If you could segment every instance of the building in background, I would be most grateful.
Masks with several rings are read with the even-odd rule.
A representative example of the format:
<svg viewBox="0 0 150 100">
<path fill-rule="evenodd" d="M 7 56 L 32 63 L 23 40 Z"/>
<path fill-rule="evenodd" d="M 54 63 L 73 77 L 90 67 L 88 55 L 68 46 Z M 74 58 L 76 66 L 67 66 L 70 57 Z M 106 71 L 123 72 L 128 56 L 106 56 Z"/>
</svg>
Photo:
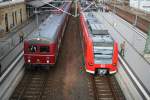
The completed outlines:
<svg viewBox="0 0 150 100">
<path fill-rule="evenodd" d="M 0 36 L 4 35 L 4 34 L 9 32 L 9 31 L 13 29 L 22 23 L 27 20 L 26 8 L 26 4 L 25 4 L 24 0 L 14 0 L 12 1 L 1 2 L 0 5 Z"/>
<path fill-rule="evenodd" d="M 143 10 L 144 10 L 150 13 L 150 0 L 130 0 L 130 6 L 136 8 Z"/>
</svg>

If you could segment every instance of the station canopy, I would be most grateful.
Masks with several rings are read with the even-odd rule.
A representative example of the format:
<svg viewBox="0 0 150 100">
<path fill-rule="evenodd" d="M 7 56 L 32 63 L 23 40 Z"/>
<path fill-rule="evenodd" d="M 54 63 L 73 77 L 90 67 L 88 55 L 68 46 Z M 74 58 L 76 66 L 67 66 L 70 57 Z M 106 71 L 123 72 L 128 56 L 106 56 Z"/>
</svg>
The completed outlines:
<svg viewBox="0 0 150 100">
<path fill-rule="evenodd" d="M 46 5 L 46 3 L 52 2 L 54 0 L 33 0 L 35 1 L 31 1 L 27 3 L 27 4 L 36 8 Z"/>
</svg>

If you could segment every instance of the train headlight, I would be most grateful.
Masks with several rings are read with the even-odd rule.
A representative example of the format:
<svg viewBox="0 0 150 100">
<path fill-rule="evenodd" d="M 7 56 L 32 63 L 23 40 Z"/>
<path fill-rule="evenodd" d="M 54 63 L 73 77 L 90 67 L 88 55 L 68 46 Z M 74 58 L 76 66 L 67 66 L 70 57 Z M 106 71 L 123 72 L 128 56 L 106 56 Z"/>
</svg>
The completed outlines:
<svg viewBox="0 0 150 100">
<path fill-rule="evenodd" d="M 114 63 L 113 66 L 116 66 L 118 64 Z"/>
<path fill-rule="evenodd" d="M 47 63 L 49 63 L 49 60 L 47 60 Z"/>
<path fill-rule="evenodd" d="M 40 39 L 41 38 L 37 38 L 38 42 Z"/>
<path fill-rule="evenodd" d="M 29 64 L 31 61 L 29 58 L 28 60 Z"/>
<path fill-rule="evenodd" d="M 87 63 L 90 65 L 88 66 L 92 66 L 95 65 L 91 62 Z"/>
</svg>

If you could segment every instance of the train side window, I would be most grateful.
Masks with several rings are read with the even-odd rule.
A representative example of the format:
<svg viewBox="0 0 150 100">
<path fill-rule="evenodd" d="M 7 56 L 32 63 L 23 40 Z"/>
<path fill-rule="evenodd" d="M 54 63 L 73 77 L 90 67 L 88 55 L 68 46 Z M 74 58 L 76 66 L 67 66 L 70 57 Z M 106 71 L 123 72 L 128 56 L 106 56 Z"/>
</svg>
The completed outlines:
<svg viewBox="0 0 150 100">
<path fill-rule="evenodd" d="M 49 52 L 49 47 L 47 46 L 40 46 L 40 52 Z"/>
<path fill-rule="evenodd" d="M 36 52 L 37 50 L 37 46 L 32 45 L 30 46 L 29 47 L 29 51 L 32 52 Z"/>
</svg>

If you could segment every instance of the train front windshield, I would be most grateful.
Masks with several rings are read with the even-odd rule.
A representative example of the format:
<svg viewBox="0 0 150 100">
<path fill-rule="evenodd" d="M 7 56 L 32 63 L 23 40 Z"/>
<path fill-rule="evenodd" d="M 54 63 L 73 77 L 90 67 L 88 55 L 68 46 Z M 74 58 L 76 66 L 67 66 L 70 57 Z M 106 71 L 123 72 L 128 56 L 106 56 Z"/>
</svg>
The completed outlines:
<svg viewBox="0 0 150 100">
<path fill-rule="evenodd" d="M 37 52 L 42 53 L 49 53 L 49 46 L 45 46 L 35 45 L 30 45 L 29 48 L 29 52 L 34 53 L 39 53 Z"/>
<path fill-rule="evenodd" d="M 38 49 L 36 45 L 30 45 L 29 48 L 29 52 L 35 53 L 36 51 L 37 53 L 37 49 Z"/>
<path fill-rule="evenodd" d="M 49 47 L 47 46 L 40 46 L 40 52 L 45 53 L 49 52 Z"/>
<path fill-rule="evenodd" d="M 94 46 L 94 60 L 96 64 L 111 64 L 112 62 L 113 50 L 113 46 L 111 45 L 107 46 Z"/>
</svg>

